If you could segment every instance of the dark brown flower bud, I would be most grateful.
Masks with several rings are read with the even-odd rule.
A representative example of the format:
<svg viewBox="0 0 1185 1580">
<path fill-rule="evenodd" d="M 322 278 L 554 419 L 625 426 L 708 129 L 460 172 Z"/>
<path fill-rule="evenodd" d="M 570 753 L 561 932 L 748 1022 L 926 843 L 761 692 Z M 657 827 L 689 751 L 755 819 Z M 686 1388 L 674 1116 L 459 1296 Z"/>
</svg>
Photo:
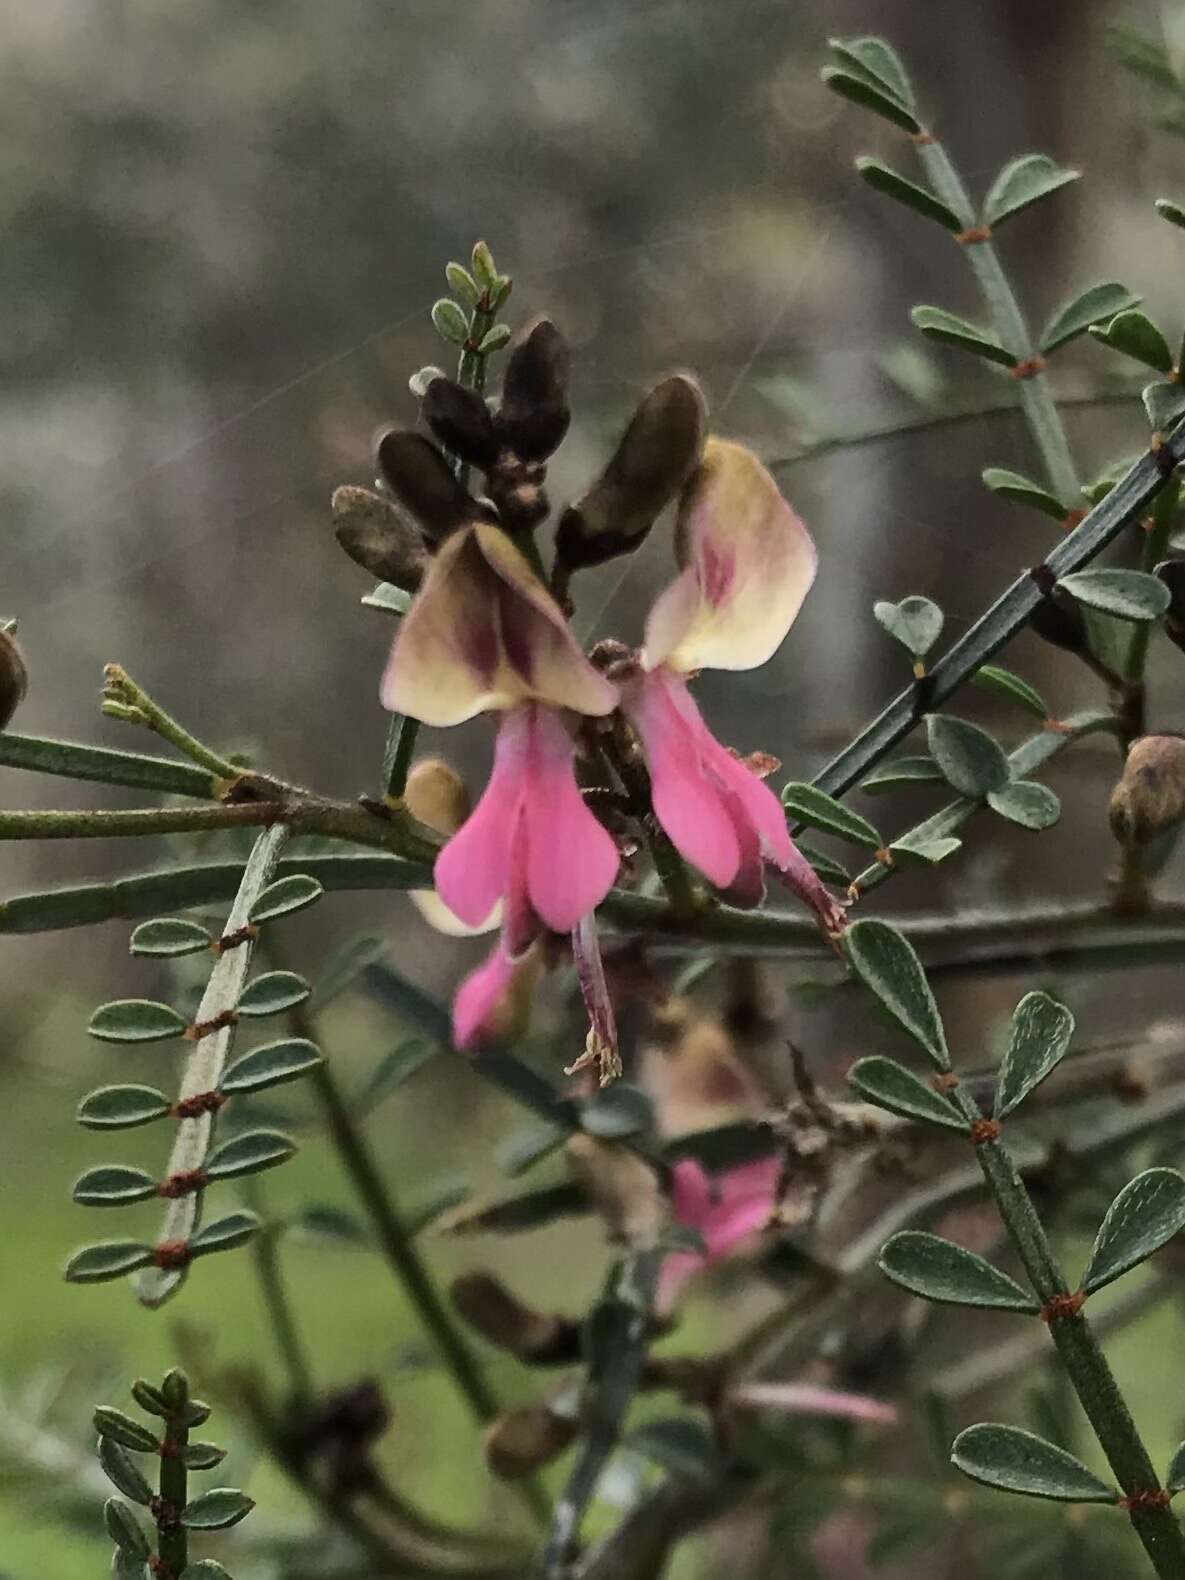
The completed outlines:
<svg viewBox="0 0 1185 1580">
<path fill-rule="evenodd" d="M 463 1274 L 453 1282 L 450 1292 L 453 1303 L 462 1317 L 490 1343 L 532 1365 L 562 1365 L 574 1363 L 580 1356 L 580 1326 L 574 1321 L 559 1315 L 536 1312 L 519 1301 L 494 1274 L 479 1270 Z"/>
<path fill-rule="evenodd" d="M 555 542 L 561 562 L 574 569 L 594 565 L 639 547 L 667 503 L 678 493 L 699 462 L 705 440 L 706 410 L 702 395 L 694 380 L 680 374 L 662 381 L 642 400 L 606 468 L 582 498 L 562 513 Z"/>
<path fill-rule="evenodd" d="M 418 588 L 428 562 L 426 546 L 417 528 L 402 512 L 378 494 L 360 487 L 346 485 L 335 490 L 331 502 L 337 540 L 348 556 L 379 579 L 413 593 Z"/>
<path fill-rule="evenodd" d="M 1169 589 L 1170 603 L 1165 615 L 1165 632 L 1173 643 L 1185 651 L 1185 559 L 1171 559 L 1157 565 L 1155 574 Z"/>
<path fill-rule="evenodd" d="M 485 471 L 491 466 L 498 452 L 499 445 L 494 429 L 494 420 L 484 399 L 477 391 L 466 388 L 447 378 L 436 378 L 428 385 L 421 407 L 422 415 L 438 440 L 448 451 Z"/>
<path fill-rule="evenodd" d="M 533 1405 L 505 1413 L 494 1420 L 486 1431 L 484 1442 L 485 1459 L 491 1472 L 501 1480 L 514 1480 L 527 1476 L 556 1459 L 579 1435 L 579 1422 L 571 1416 L 555 1413 L 544 1405 Z"/>
<path fill-rule="evenodd" d="M 14 638 L 15 622 L 0 624 L 0 729 L 6 728 L 27 691 L 28 676 L 25 662 Z"/>
<path fill-rule="evenodd" d="M 565 339 L 551 321 L 543 317 L 535 322 L 508 358 L 495 426 L 500 444 L 523 461 L 543 461 L 555 451 L 566 434 L 570 420 L 567 395 L 570 359 Z"/>
<path fill-rule="evenodd" d="M 1142 846 L 1180 823 L 1185 815 L 1185 739 L 1175 736 L 1144 736 L 1135 742 L 1128 752 L 1122 776 L 1111 796 L 1109 813 L 1112 830 L 1121 844 Z"/>
<path fill-rule="evenodd" d="M 429 543 L 438 543 L 451 533 L 478 520 L 489 519 L 489 512 L 481 507 L 459 483 L 441 452 L 424 436 L 393 428 L 379 440 L 377 460 L 382 479 L 395 502 L 410 516 Z"/>
<path fill-rule="evenodd" d="M 430 757 L 417 760 L 409 771 L 403 799 L 412 816 L 432 830 L 446 837 L 453 835 L 469 815 L 471 804 L 468 792 L 459 774 L 442 758 Z"/>
<path fill-rule="evenodd" d="M 570 1138 L 564 1149 L 571 1173 L 587 1191 L 604 1222 L 610 1241 L 637 1250 L 654 1249 L 660 1237 L 666 1220 L 665 1203 L 656 1173 L 642 1158 L 619 1143 L 601 1141 L 581 1133 Z"/>
</svg>

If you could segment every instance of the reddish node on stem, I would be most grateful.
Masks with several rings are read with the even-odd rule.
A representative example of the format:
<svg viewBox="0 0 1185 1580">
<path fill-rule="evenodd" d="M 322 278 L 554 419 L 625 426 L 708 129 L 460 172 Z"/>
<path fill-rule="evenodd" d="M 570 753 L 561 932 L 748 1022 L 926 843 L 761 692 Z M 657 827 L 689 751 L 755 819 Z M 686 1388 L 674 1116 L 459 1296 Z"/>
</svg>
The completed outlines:
<svg viewBox="0 0 1185 1580">
<path fill-rule="evenodd" d="M 890 867 L 894 866 L 894 859 L 890 850 L 886 847 L 880 847 L 874 853 L 874 860 L 883 866 Z"/>
<path fill-rule="evenodd" d="M 970 227 L 954 235 L 955 241 L 962 245 L 969 245 L 985 243 L 992 239 L 992 233 L 990 227 L 983 225 Z"/>
<path fill-rule="evenodd" d="M 225 933 L 211 944 L 211 948 L 218 954 L 224 953 L 245 943 L 250 942 L 258 937 L 259 929 L 253 924 L 248 923 L 241 927 Z"/>
<path fill-rule="evenodd" d="M 185 1267 L 191 1259 L 190 1249 L 187 1241 L 166 1241 L 158 1244 L 153 1250 L 152 1261 L 154 1266 L 163 1270 L 175 1270 Z"/>
<path fill-rule="evenodd" d="M 1020 360 L 1009 369 L 1009 376 L 1019 380 L 1027 379 L 1038 375 L 1046 369 L 1046 360 L 1041 355 L 1034 355 Z"/>
<path fill-rule="evenodd" d="M 1062 519 L 1061 524 L 1063 531 L 1069 531 L 1078 526 L 1085 518 L 1086 510 L 1076 508 L 1068 511 Z"/>
<path fill-rule="evenodd" d="M 179 1172 L 161 1181 L 157 1188 L 157 1196 L 167 1199 L 176 1199 L 195 1192 L 205 1187 L 208 1182 L 208 1175 L 201 1170 Z"/>
<path fill-rule="evenodd" d="M 948 1093 L 954 1090 L 959 1084 L 959 1076 L 952 1071 L 948 1071 L 932 1077 L 931 1082 L 933 1089 L 941 1093 Z"/>
<path fill-rule="evenodd" d="M 1120 1500 L 1119 1507 L 1128 1511 L 1142 1509 L 1161 1509 L 1169 1507 L 1171 1500 L 1171 1495 L 1167 1489 L 1157 1488 L 1155 1489 L 1136 1489 Z"/>
<path fill-rule="evenodd" d="M 209 1091 L 179 1100 L 170 1110 L 172 1117 L 179 1119 L 190 1119 L 199 1117 L 203 1114 L 217 1112 L 229 1099 L 219 1091 Z"/>
<path fill-rule="evenodd" d="M 1041 1307 L 1040 1316 L 1047 1324 L 1076 1316 L 1085 1303 L 1086 1295 L 1081 1289 L 1072 1293 L 1059 1294 L 1054 1296 Z"/>
<path fill-rule="evenodd" d="M 971 1124 L 969 1132 L 970 1138 L 975 1146 L 980 1146 L 998 1139 L 1001 1133 L 1001 1127 L 998 1121 L 984 1118 L 976 1121 Z"/>
<path fill-rule="evenodd" d="M 197 1042 L 206 1036 L 223 1028 L 236 1024 L 239 1018 L 237 1009 L 227 1009 L 207 1021 L 194 1023 L 181 1034 L 187 1040 Z"/>
<path fill-rule="evenodd" d="M 923 129 L 915 133 L 910 133 L 910 139 L 915 145 L 922 146 L 934 143 L 935 139 L 934 134 L 927 130 Z"/>
</svg>

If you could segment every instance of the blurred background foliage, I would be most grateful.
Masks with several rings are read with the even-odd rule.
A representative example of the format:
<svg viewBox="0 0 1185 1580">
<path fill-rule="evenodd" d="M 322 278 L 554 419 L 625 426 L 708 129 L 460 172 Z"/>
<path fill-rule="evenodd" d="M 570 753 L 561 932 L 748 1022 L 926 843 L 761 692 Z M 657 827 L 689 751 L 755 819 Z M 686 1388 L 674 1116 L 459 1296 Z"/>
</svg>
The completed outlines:
<svg viewBox="0 0 1185 1580">
<path fill-rule="evenodd" d="M 96 709 L 103 662 L 118 658 L 203 736 L 338 795 L 374 789 L 385 724 L 375 693 L 389 626 L 356 602 L 369 586 L 333 543 L 327 498 L 337 482 L 369 482 L 371 438 L 380 424 L 415 420 L 407 374 L 441 354 L 427 317 L 445 262 L 482 234 L 515 279 L 511 321 L 547 310 L 574 344 L 574 429 L 552 469 L 554 500 L 574 496 L 647 383 L 674 367 L 696 370 L 720 428 L 776 460 L 833 433 L 855 433 L 949 405 L 996 404 L 1012 392 L 989 368 L 918 348 L 906 310 L 920 299 L 976 315 L 972 284 L 943 236 L 860 185 L 850 165 L 858 152 L 896 153 L 896 134 L 826 93 L 817 76 L 828 35 L 881 31 L 903 51 L 934 123 L 980 194 L 1008 156 L 1040 148 L 1087 178 L 1009 229 L 1003 250 L 1033 322 L 1093 278 L 1123 279 L 1168 324 L 1180 319 L 1180 239 L 1151 209 L 1155 195 L 1180 196 L 1181 106 L 1161 63 L 1115 24 L 1182 53 L 1180 14 L 1146 0 L 1002 0 L 909 6 L 889 0 L 601 0 L 490 0 L 448 9 L 428 0 L 212 0 L 179 8 L 156 0 L 44 1 L 7 10 L 0 73 L 0 613 L 18 617 L 32 682 L 20 729 L 136 746 Z M 123 1375 L 163 1369 L 183 1319 L 225 1358 L 268 1348 L 254 1287 L 238 1257 L 214 1260 L 163 1316 L 140 1311 L 121 1286 L 69 1291 L 57 1270 L 86 1230 L 68 1182 L 97 1149 L 71 1118 L 76 1097 L 97 1080 L 148 1077 L 157 1054 L 114 1054 L 86 1043 L 84 1020 L 98 997 L 154 991 L 119 922 L 90 934 L 6 939 L 0 957 L 0 1152 L 5 1160 L 0 1266 L 0 1576 L 65 1580 L 103 1569 L 103 1541 L 54 1518 L 100 1507 L 84 1408 Z M 988 463 L 1036 470 L 1020 423 L 996 416 L 947 433 L 831 453 L 777 470 L 822 551 L 818 586 L 781 654 L 762 672 L 704 679 L 704 709 L 739 748 L 772 750 L 802 779 L 904 679 L 901 656 L 870 616 L 872 600 L 923 592 L 945 607 L 951 636 L 1047 541 L 1039 519 L 987 494 L 977 474 Z M 489 1505 L 472 1434 L 381 1267 L 364 1255 L 306 1247 L 289 1268 L 321 1382 L 381 1374 L 396 1416 L 383 1451 L 392 1473 L 437 1507 L 474 1518 Z M 1037 844 L 999 824 L 938 874 L 900 878 L 892 905 L 962 906 L 1101 894 L 1111 858 L 1103 808 L 1116 769 L 1112 746 L 1087 742 L 1053 771 L 1066 817 Z M 509 1108 L 453 1062 L 428 1067 L 369 1120 L 393 1180 L 408 1193 L 458 1167 L 482 1182 L 492 1142 L 513 1124 Z M 389 935 L 403 970 L 444 994 L 474 955 L 470 946 L 439 947 L 402 896 L 335 897 L 289 929 L 297 962 L 313 970 L 330 937 L 363 925 Z M 542 1305 L 586 1306 L 604 1269 L 604 1249 L 591 1227 L 563 1225 L 497 1247 L 498 1266 Z M 669 538 L 656 531 L 640 554 L 582 577 L 578 627 L 635 640 L 649 593 L 669 572 Z M 1125 1384 L 1163 1454 L 1180 1429 L 1165 1398 L 1165 1359 L 1180 1352 L 1180 1313 L 1162 1307 L 1117 1350 Z M 1072 984 L 1072 1002 L 1094 1041 L 1180 1008 L 1172 972 L 1148 970 Z M 148 865 L 163 852 L 127 845 L 5 846 L 2 893 Z M 1085 476 L 1144 444 L 1145 418 L 1135 401 L 1070 411 L 1070 435 Z M 356 1084 L 399 1035 L 389 1016 L 349 998 L 330 1011 L 328 1043 Z M 1064 713 L 1095 696 L 1088 673 L 1025 635 L 1008 659 Z M 328 1150 L 314 1134 L 267 1197 L 345 1199 Z M 947 1022 L 985 1041 L 1017 987 L 991 978 L 951 992 Z M 800 1029 L 821 1070 L 837 1073 L 866 1048 L 859 1023 L 823 1010 Z M 1056 387 L 1077 396 L 1126 388 L 1105 350 L 1081 341 L 1058 358 Z M 302 1519 L 274 1476 L 253 1477 L 257 1529 Z M 63 805 L 64 784 L 4 772 L 7 804 Z M 689 1311 L 684 1338 L 737 1324 L 736 1299 L 706 1297 Z M 1179 673 L 1153 666 L 1152 723 L 1178 728 Z M 479 724 L 446 744 L 475 783 L 489 745 Z M 966 1556 L 947 1552 L 885 1574 L 966 1574 Z M 714 1572 L 710 1539 L 682 1557 L 686 1575 Z M 466 1241 L 432 1253 L 446 1269 L 475 1260 Z M 963 709 L 1008 730 L 982 696 Z M 56 1493 L 27 1464 L 31 1445 Z M 527 1386 L 502 1367 L 508 1397 Z"/>
</svg>

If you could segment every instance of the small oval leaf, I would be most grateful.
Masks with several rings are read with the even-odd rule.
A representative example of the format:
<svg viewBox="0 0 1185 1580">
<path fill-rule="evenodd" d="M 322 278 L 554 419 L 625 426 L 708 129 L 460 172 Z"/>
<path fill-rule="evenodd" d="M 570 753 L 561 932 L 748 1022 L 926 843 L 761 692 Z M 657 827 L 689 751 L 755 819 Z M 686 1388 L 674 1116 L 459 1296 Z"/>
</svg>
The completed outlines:
<svg viewBox="0 0 1185 1580">
<path fill-rule="evenodd" d="M 309 983 L 302 977 L 290 971 L 273 971 L 256 977 L 244 989 L 237 1006 L 240 1016 L 262 1017 L 283 1012 L 298 1005 L 308 998 L 311 991 Z"/>
<path fill-rule="evenodd" d="M 1136 570 L 1103 568 L 1074 573 L 1060 579 L 1057 586 L 1087 607 L 1131 622 L 1151 622 L 1166 613 L 1170 600 L 1168 590 L 1156 576 Z"/>
<path fill-rule="evenodd" d="M 442 298 L 435 303 L 431 311 L 432 322 L 438 333 L 445 339 L 456 345 L 463 346 L 469 337 L 470 323 L 468 316 L 455 302 L 448 298 Z"/>
<path fill-rule="evenodd" d="M 829 795 L 812 785 L 800 782 L 791 782 L 783 788 L 781 800 L 787 815 L 796 822 L 820 829 L 835 836 L 872 849 L 880 849 L 883 843 L 880 834 L 868 821 Z"/>
<path fill-rule="evenodd" d="M 1000 172 L 986 196 L 982 222 L 994 229 L 1006 219 L 1079 177 L 1080 171 L 1060 167 L 1046 154 L 1032 154 L 1013 159 Z"/>
<path fill-rule="evenodd" d="M 1082 1282 L 1082 1289 L 1089 1294 L 1113 1281 L 1145 1260 L 1185 1227 L 1185 1177 L 1169 1168 L 1154 1168 L 1145 1171 L 1129 1182 L 1117 1195 L 1100 1226 Z"/>
<path fill-rule="evenodd" d="M 193 1257 L 237 1248 L 251 1239 L 261 1229 L 261 1221 L 253 1212 L 240 1211 L 226 1216 L 201 1228 L 189 1241 L 189 1250 Z"/>
<path fill-rule="evenodd" d="M 910 315 L 914 324 L 927 338 L 968 351 L 996 364 L 1011 368 L 1017 364 L 1018 356 L 1006 348 L 993 333 L 944 310 L 931 306 L 919 306 L 912 309 Z"/>
<path fill-rule="evenodd" d="M 84 1172 L 76 1181 L 72 1190 L 72 1199 L 79 1204 L 93 1206 L 121 1205 L 146 1199 L 156 1194 L 156 1182 L 151 1175 L 137 1168 L 117 1165 L 102 1165 Z"/>
<path fill-rule="evenodd" d="M 1002 1424 L 981 1423 L 965 1429 L 953 1442 L 951 1462 L 968 1477 L 984 1484 L 1015 1493 L 1067 1502 L 1117 1503 L 1120 1493 L 1106 1485 L 1073 1455 L 1026 1430 Z"/>
<path fill-rule="evenodd" d="M 908 832 L 890 845 L 889 850 L 895 861 L 919 861 L 933 866 L 961 849 L 962 841 L 952 836 L 938 836 L 922 834 L 917 828 Z"/>
<path fill-rule="evenodd" d="M 1119 282 L 1104 282 L 1088 288 L 1059 308 L 1047 323 L 1040 340 L 1040 352 L 1048 354 L 1085 332 L 1092 325 L 1111 318 L 1123 310 L 1137 305 L 1140 298 Z"/>
<path fill-rule="evenodd" d="M 210 1180 L 245 1176 L 279 1165 L 292 1156 L 296 1149 L 294 1141 L 279 1131 L 255 1130 L 237 1135 L 218 1146 L 208 1157 L 204 1166 L 204 1172 Z"/>
<path fill-rule="evenodd" d="M 986 468 L 982 474 L 983 483 L 995 494 L 1030 507 L 1060 522 L 1064 520 L 1066 513 L 1065 507 L 1048 490 L 1020 474 L 1001 468 Z"/>
<path fill-rule="evenodd" d="M 208 1470 L 214 1468 L 225 1459 L 227 1450 L 211 1442 L 195 1441 L 186 1444 L 182 1454 L 183 1462 L 188 1469 L 199 1470 Z"/>
<path fill-rule="evenodd" d="M 1181 1442 L 1173 1454 L 1166 1472 L 1165 1486 L 1170 1493 L 1175 1493 L 1185 1489 L 1185 1442 Z"/>
<path fill-rule="evenodd" d="M 911 595 L 896 603 L 881 600 L 874 604 L 873 614 L 878 623 L 916 658 L 923 657 L 939 638 L 944 624 L 943 611 L 931 600 L 919 595 Z"/>
<path fill-rule="evenodd" d="M 941 1237 L 918 1231 L 904 1231 L 893 1236 L 886 1244 L 879 1259 L 879 1267 L 891 1281 L 919 1296 L 938 1303 L 1015 1311 L 1033 1314 L 1039 1311 L 1039 1305 L 1019 1284 L 981 1257 Z"/>
<path fill-rule="evenodd" d="M 1152 428 L 1159 432 L 1167 432 L 1185 413 L 1185 387 L 1178 383 L 1158 382 L 1149 385 L 1142 392 L 1142 400 Z"/>
<path fill-rule="evenodd" d="M 323 887 L 315 878 L 302 874 L 293 874 L 276 881 L 263 890 L 250 909 L 249 920 L 252 924 L 260 925 L 300 910 L 316 902 L 324 893 Z"/>
<path fill-rule="evenodd" d="M 882 38 L 870 35 L 848 40 L 833 38 L 828 40 L 828 46 L 840 64 L 862 78 L 871 80 L 908 109 L 916 109 L 913 91 L 902 62 L 890 45 Z"/>
<path fill-rule="evenodd" d="M 1128 310 L 1117 314 L 1108 324 L 1092 326 L 1090 332 L 1092 336 L 1108 346 L 1166 375 L 1174 371 L 1172 353 L 1161 331 L 1146 314 L 1138 310 Z"/>
<path fill-rule="evenodd" d="M 99 1406 L 94 1409 L 92 1421 L 101 1438 L 110 1438 L 123 1447 L 142 1453 L 157 1453 L 161 1442 L 153 1431 L 119 1409 L 109 1406 Z"/>
<path fill-rule="evenodd" d="M 88 1028 L 91 1035 L 100 1040 L 115 1042 L 148 1042 L 168 1039 L 179 1036 L 185 1031 L 187 1022 L 169 1005 L 148 1000 L 131 999 L 110 1002 L 97 1009 L 92 1016 Z"/>
<path fill-rule="evenodd" d="M 675 1478 L 686 1481 L 709 1481 L 720 1472 L 721 1464 L 720 1453 L 707 1429 L 698 1421 L 689 1416 L 652 1419 L 630 1433 L 624 1443 L 624 1447 L 656 1464 Z"/>
<path fill-rule="evenodd" d="M 141 923 L 131 934 L 130 953 L 139 956 L 170 957 L 187 955 L 208 949 L 214 940 L 212 934 L 198 923 L 182 918 L 158 918 Z"/>
<path fill-rule="evenodd" d="M 1185 208 L 1171 200 L 1161 198 L 1156 200 L 1154 205 L 1159 215 L 1168 222 L 1185 230 Z"/>
<path fill-rule="evenodd" d="M 221 1530 L 235 1525 L 248 1515 L 255 1506 L 254 1501 L 240 1490 L 231 1488 L 214 1488 L 188 1503 L 180 1514 L 181 1523 L 188 1529 L 203 1530 Z"/>
<path fill-rule="evenodd" d="M 934 1124 L 964 1133 L 968 1130 L 968 1122 L 946 1099 L 897 1061 L 881 1056 L 870 1056 L 858 1060 L 848 1072 L 848 1083 L 861 1097 L 877 1106 L 902 1117 Z"/>
<path fill-rule="evenodd" d="M 1008 701 L 1014 702 L 1042 721 L 1049 719 L 1049 711 L 1043 698 L 1030 684 L 1009 670 L 993 665 L 982 665 L 972 677 L 972 685 Z"/>
<path fill-rule="evenodd" d="M 860 789 L 870 794 L 880 794 L 909 784 L 943 782 L 944 777 L 940 768 L 932 757 L 919 755 L 888 760 L 877 767 L 860 785 Z"/>
<path fill-rule="evenodd" d="M 1022 827 L 1036 831 L 1046 829 L 1057 822 L 1061 813 L 1060 800 L 1054 791 L 1036 781 L 1015 781 L 996 791 L 989 792 L 986 798 L 988 804 L 997 814 Z"/>
<path fill-rule="evenodd" d="M 118 1498 L 111 1498 L 104 1504 L 104 1520 L 108 1534 L 120 1551 L 145 1561 L 150 1555 L 149 1543 L 132 1510 Z"/>
<path fill-rule="evenodd" d="M 113 1085 L 96 1089 L 82 1099 L 77 1112 L 78 1123 L 92 1129 L 117 1129 L 134 1127 L 165 1116 L 170 1112 L 171 1105 L 165 1094 L 152 1087 L 137 1085 Z"/>
<path fill-rule="evenodd" d="M 100 1243 L 83 1248 L 69 1259 L 64 1272 L 67 1281 L 75 1283 L 99 1282 L 121 1277 L 148 1265 L 152 1258 L 152 1249 L 143 1243 L 131 1241 L 116 1241 Z"/>
<path fill-rule="evenodd" d="M 929 714 L 927 718 L 927 734 L 930 751 L 949 784 L 962 794 L 975 799 L 983 799 L 989 792 L 998 790 L 1008 783 L 1010 775 L 1007 757 L 997 742 L 985 731 L 973 724 L 949 714 Z"/>
<path fill-rule="evenodd" d="M 115 1487 L 134 1503 L 143 1506 L 148 1506 L 154 1495 L 153 1490 L 126 1450 L 112 1436 L 100 1436 L 98 1448 L 98 1457 L 101 1468 Z"/>
<path fill-rule="evenodd" d="M 964 227 L 952 209 L 927 188 L 907 179 L 878 159 L 868 156 L 859 156 L 855 162 L 857 173 L 875 190 L 892 198 L 953 232 L 961 231 Z"/>
<path fill-rule="evenodd" d="M 219 1090 L 226 1095 L 258 1091 L 299 1077 L 325 1061 L 316 1044 L 307 1039 L 295 1038 L 280 1040 L 257 1047 L 237 1060 L 228 1068 L 219 1084 Z"/>
<path fill-rule="evenodd" d="M 1014 1110 L 1024 1098 L 1052 1072 L 1067 1051 L 1075 1028 L 1074 1017 L 1066 1007 L 1043 992 L 1030 992 L 1020 1001 L 1013 1015 L 1010 1042 L 1000 1068 L 994 1111 L 994 1117 L 1001 1119 Z"/>
<path fill-rule="evenodd" d="M 860 106 L 870 109 L 885 119 L 911 133 L 919 131 L 920 125 L 915 116 L 890 92 L 877 86 L 874 81 L 836 67 L 826 67 L 821 73 L 822 80 L 830 89 Z"/>
<path fill-rule="evenodd" d="M 922 967 L 913 948 L 898 928 L 879 919 L 869 918 L 851 924 L 845 935 L 845 949 L 853 969 L 889 1013 L 923 1048 L 941 1069 L 948 1070 L 950 1062 L 941 1020 Z"/>
</svg>

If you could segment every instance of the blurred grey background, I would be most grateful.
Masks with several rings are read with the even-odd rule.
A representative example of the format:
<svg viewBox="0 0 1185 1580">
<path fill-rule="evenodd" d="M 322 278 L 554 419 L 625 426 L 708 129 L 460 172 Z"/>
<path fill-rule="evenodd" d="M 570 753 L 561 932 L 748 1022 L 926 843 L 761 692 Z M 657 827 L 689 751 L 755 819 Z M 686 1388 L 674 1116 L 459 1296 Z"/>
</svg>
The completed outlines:
<svg viewBox="0 0 1185 1580">
<path fill-rule="evenodd" d="M 920 355 L 907 310 L 921 301 L 982 317 L 966 262 L 942 231 L 861 185 L 851 160 L 872 151 L 914 175 L 907 139 L 819 84 L 828 35 L 881 31 L 905 54 L 926 114 L 978 196 L 1012 154 L 1044 150 L 1086 178 L 1009 225 L 1001 247 L 1033 325 L 1094 279 L 1124 280 L 1174 338 L 1181 322 L 1181 236 L 1154 215 L 1154 196 L 1181 197 L 1181 139 L 1156 124 L 1172 106 L 1118 64 L 1105 30 L 1119 22 L 1183 48 L 1180 8 L 1147 0 L 633 0 L 498 0 L 446 7 L 433 0 L 215 0 L 181 6 L 153 0 L 41 0 L 5 8 L 0 78 L 0 615 L 18 617 L 32 684 L 15 728 L 151 751 L 148 739 L 97 714 L 102 664 L 117 659 L 202 737 L 344 797 L 375 790 L 385 728 L 376 690 L 390 625 L 357 603 L 369 583 L 334 544 L 327 502 L 336 483 L 370 481 L 371 440 L 379 425 L 416 420 L 407 375 L 446 356 L 427 318 L 448 261 L 483 236 L 514 281 L 510 322 L 548 311 L 574 345 L 574 427 L 551 472 L 555 503 L 577 493 L 650 381 L 675 367 L 698 372 L 719 426 L 773 460 L 793 456 L 813 434 L 856 433 L 920 413 L 903 381 L 940 407 L 1001 403 L 1014 386 L 957 351 Z M 702 681 L 704 710 L 735 746 L 771 750 L 804 779 L 907 678 L 903 657 L 871 618 L 873 599 L 923 592 L 943 605 L 950 637 L 1051 540 L 1055 525 L 986 493 L 978 474 L 989 463 L 1039 472 L 1022 423 L 1004 416 L 926 437 L 826 454 L 777 473 L 821 548 L 817 586 L 783 651 L 760 673 Z M 56 1214 L 37 1275 L 47 1303 L 10 1313 L 0 1372 L 29 1366 L 47 1336 L 77 1334 L 89 1310 L 120 1334 L 126 1296 L 56 1292 L 54 1267 L 86 1228 L 61 1202 L 71 1171 L 97 1149 L 67 1123 L 87 1079 L 115 1079 L 110 1056 L 84 1048 L 83 1021 L 96 997 L 149 991 L 119 922 L 91 934 L 5 939 L 0 954 L 0 1133 L 18 1204 Z M 1088 743 L 1053 772 L 1067 817 L 1038 843 L 997 824 L 936 876 L 900 879 L 888 908 L 1101 894 L 1111 857 L 1102 809 L 1115 772 L 1113 748 Z M 310 961 L 332 932 L 364 923 L 390 929 L 407 970 L 445 991 L 475 951 L 432 939 L 402 896 L 335 899 L 294 936 Z M 578 625 L 587 636 L 639 637 L 648 598 L 670 573 L 670 535 L 657 530 L 641 553 L 580 578 Z M 158 864 L 165 852 L 141 842 L 3 846 L 0 894 Z M 1086 478 L 1146 442 L 1139 400 L 1069 414 L 1071 441 Z M 1025 636 L 1007 657 L 1063 714 L 1098 697 L 1090 675 Z M 1076 396 L 1139 387 L 1101 347 L 1078 342 L 1056 358 L 1054 385 Z M 134 797 L 1 771 L 4 805 L 136 804 Z M 1154 974 L 1082 990 L 1100 1037 L 1167 984 Z M 479 781 L 489 741 L 481 724 L 429 740 Z M 1179 671 L 1157 652 L 1152 722 L 1179 728 Z M 959 706 L 1015 740 L 1025 721 L 978 696 Z M 470 1087 L 446 1104 L 444 1131 L 474 1105 Z M 890 828 L 913 820 L 917 794 L 882 813 Z M 41 1576 L 81 1574 L 47 1557 Z M 10 1246 L 5 1284 L 26 1267 Z"/>
</svg>

